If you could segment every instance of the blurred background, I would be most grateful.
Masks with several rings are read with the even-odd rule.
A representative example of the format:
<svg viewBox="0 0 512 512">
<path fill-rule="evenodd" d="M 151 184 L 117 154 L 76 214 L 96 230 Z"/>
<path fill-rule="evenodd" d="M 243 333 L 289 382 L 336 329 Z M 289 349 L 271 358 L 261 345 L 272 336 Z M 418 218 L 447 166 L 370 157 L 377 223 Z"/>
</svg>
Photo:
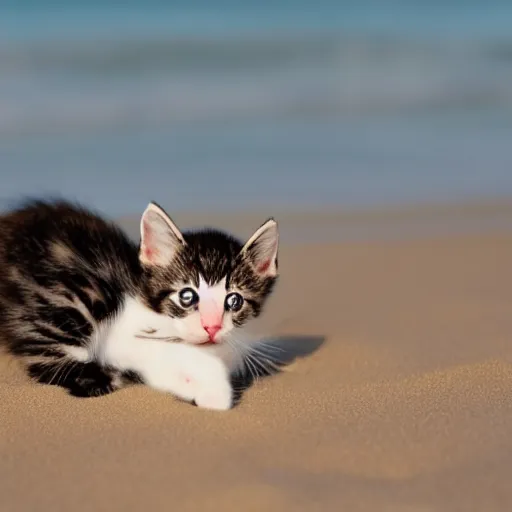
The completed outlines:
<svg viewBox="0 0 512 512">
<path fill-rule="evenodd" d="M 114 216 L 140 212 L 148 200 L 157 200 L 172 211 L 302 210 L 368 208 L 388 205 L 494 199 L 512 194 L 512 2 L 508 0 L 363 0 L 359 1 L 333 0 L 152 0 L 124 2 L 123 6 L 107 0 L 71 0 L 57 4 L 42 0 L 0 1 L 0 207 L 6 207 L 23 195 L 57 194 L 82 201 Z"/>
</svg>

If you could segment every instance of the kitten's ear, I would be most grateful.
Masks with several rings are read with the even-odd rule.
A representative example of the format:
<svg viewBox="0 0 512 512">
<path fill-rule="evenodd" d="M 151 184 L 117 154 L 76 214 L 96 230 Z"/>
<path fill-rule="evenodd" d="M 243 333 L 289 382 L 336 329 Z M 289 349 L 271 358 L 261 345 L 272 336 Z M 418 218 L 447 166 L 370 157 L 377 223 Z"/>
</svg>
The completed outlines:
<svg viewBox="0 0 512 512">
<path fill-rule="evenodd" d="M 244 246 L 241 252 L 249 257 L 257 272 L 261 275 L 269 277 L 273 277 L 277 276 L 277 259 L 279 236 L 277 222 L 271 217 L 254 233 Z"/>
<path fill-rule="evenodd" d="M 180 231 L 163 209 L 154 203 L 150 203 L 142 215 L 140 228 L 141 232 L 141 240 L 139 257 L 141 262 L 145 265 L 152 266 L 150 265 L 164 266 L 169 264 L 178 250 L 185 245 L 185 241 Z"/>
</svg>

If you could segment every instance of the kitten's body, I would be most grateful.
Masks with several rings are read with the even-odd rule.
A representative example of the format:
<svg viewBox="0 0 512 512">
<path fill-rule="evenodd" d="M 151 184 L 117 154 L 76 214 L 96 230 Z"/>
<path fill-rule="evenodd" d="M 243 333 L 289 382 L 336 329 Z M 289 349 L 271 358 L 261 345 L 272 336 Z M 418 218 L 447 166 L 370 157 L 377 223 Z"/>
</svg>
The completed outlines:
<svg viewBox="0 0 512 512">
<path fill-rule="evenodd" d="M 263 303 L 271 291 L 277 274 L 277 232 L 273 220 L 262 226 L 245 246 L 235 239 L 218 231 L 209 231 L 181 234 L 166 214 L 154 204 L 150 205 L 141 220 L 141 247 L 134 244 L 120 229 L 88 211 L 64 202 L 47 203 L 36 202 L 0 218 L 0 343 L 26 363 L 29 374 L 40 382 L 61 385 L 78 397 L 106 394 L 130 382 L 141 382 L 207 408 L 228 409 L 232 404 L 232 392 L 229 379 L 230 369 L 222 355 L 231 352 L 226 342 L 235 329 L 259 314 Z"/>
</svg>

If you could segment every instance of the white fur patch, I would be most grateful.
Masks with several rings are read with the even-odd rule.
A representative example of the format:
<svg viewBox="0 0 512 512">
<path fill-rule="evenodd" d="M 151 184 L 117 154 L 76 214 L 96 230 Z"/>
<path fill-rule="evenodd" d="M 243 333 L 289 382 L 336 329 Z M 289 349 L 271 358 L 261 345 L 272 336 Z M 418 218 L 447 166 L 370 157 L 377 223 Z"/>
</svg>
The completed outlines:
<svg viewBox="0 0 512 512">
<path fill-rule="evenodd" d="M 200 277 L 198 292 L 201 299 L 212 299 L 219 303 L 223 305 L 226 294 L 226 278 L 224 278 L 213 286 L 209 286 L 206 282 L 202 276 Z"/>
<path fill-rule="evenodd" d="M 105 337 L 97 346 L 99 358 L 102 362 L 123 370 L 137 371 L 148 385 L 165 392 L 169 392 L 185 400 L 194 400 L 198 406 L 211 409 L 227 410 L 232 406 L 232 391 L 227 367 L 215 353 L 188 343 L 180 343 L 155 339 L 137 338 L 138 334 L 155 337 L 171 337 L 183 335 L 183 320 L 171 318 L 154 312 L 132 297 L 126 297 L 123 309 L 106 329 Z M 155 329 L 155 334 L 147 335 L 142 332 Z"/>
</svg>

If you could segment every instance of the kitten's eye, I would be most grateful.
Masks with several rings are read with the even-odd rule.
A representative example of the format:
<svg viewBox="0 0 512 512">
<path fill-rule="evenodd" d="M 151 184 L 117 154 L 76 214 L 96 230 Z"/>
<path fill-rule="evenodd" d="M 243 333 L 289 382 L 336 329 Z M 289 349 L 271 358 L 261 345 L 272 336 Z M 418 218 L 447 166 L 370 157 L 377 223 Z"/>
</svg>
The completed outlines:
<svg viewBox="0 0 512 512">
<path fill-rule="evenodd" d="M 225 307 L 227 310 L 234 311 L 239 311 L 242 307 L 244 300 L 242 296 L 238 293 L 231 293 L 226 296 L 225 301 Z"/>
<path fill-rule="evenodd" d="M 179 293 L 179 298 L 180 304 L 183 308 L 187 308 L 193 306 L 199 302 L 199 297 L 197 293 L 191 288 L 183 288 Z"/>
</svg>

